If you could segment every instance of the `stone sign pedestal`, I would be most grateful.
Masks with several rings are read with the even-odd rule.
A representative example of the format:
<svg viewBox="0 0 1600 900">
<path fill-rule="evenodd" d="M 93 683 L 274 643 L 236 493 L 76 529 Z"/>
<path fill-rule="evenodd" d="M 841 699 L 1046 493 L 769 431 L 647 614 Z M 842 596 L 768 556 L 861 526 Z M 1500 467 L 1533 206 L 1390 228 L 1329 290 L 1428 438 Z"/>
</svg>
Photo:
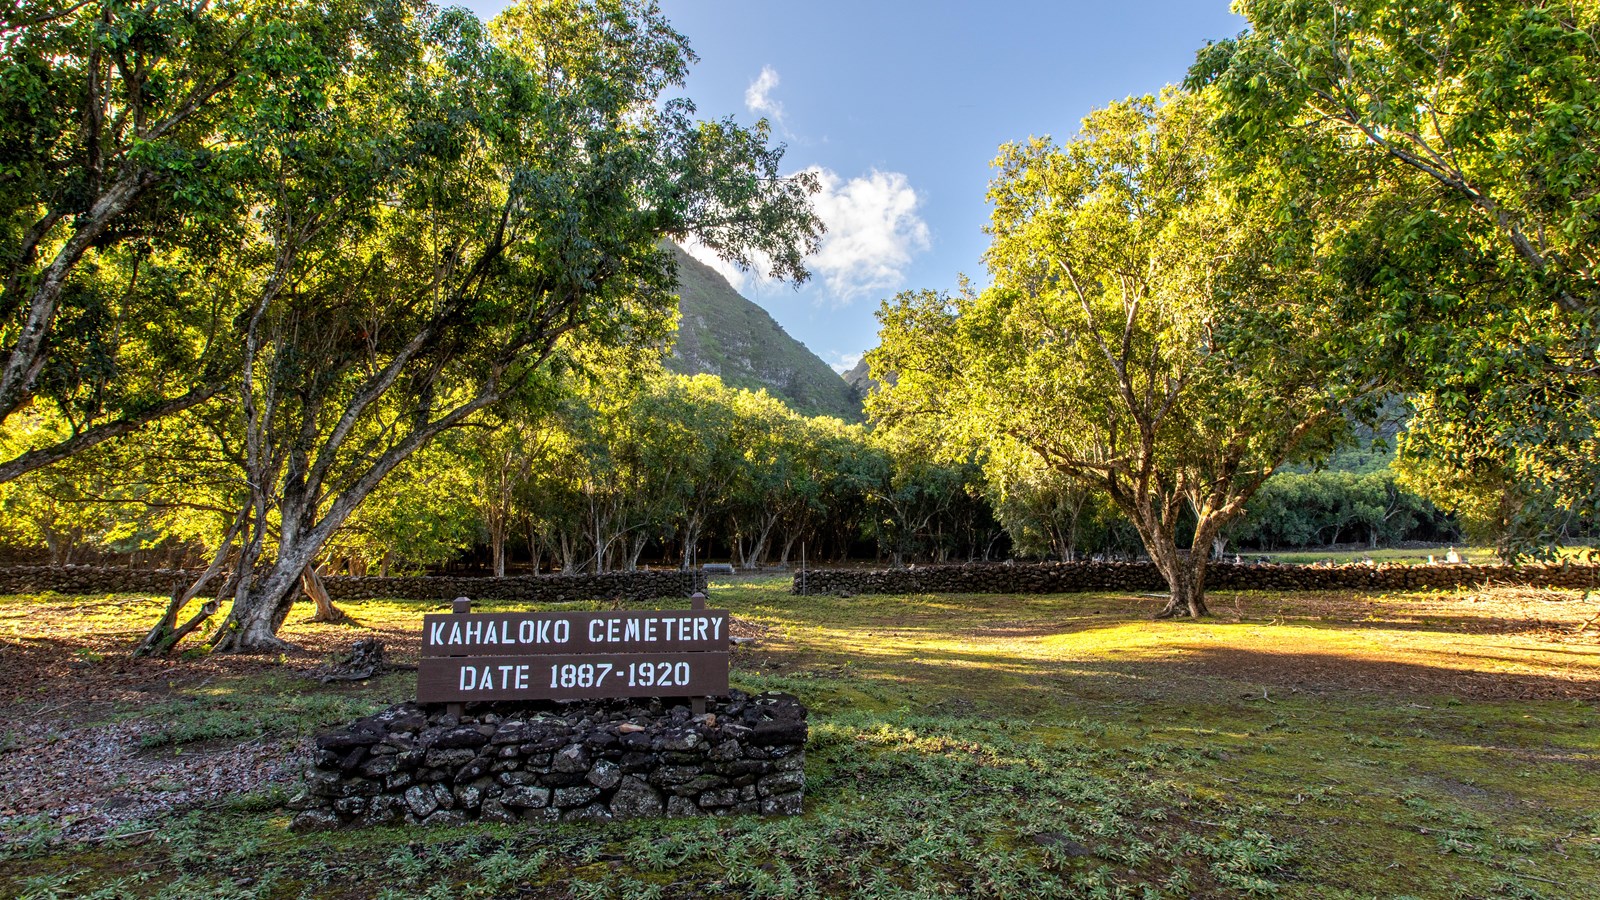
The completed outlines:
<svg viewBox="0 0 1600 900">
<path fill-rule="evenodd" d="M 318 737 L 305 788 L 290 804 L 297 830 L 378 824 L 443 824 L 476 821 L 512 822 L 601 821 L 630 818 L 733 814 L 795 815 L 802 809 L 807 710 L 791 695 L 774 693 L 751 696 L 732 690 L 727 697 L 708 700 L 705 713 L 697 716 L 688 702 L 593 700 L 564 703 L 477 703 L 457 715 L 436 707 L 402 704 Z"/>
</svg>

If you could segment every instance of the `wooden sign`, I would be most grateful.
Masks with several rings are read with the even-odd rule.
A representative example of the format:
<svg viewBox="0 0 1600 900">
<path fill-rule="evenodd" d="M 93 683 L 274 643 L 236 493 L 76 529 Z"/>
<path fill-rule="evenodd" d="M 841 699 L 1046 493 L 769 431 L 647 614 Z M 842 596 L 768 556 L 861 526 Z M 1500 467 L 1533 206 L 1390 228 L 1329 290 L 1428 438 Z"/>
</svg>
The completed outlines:
<svg viewBox="0 0 1600 900">
<path fill-rule="evenodd" d="M 714 696 L 728 693 L 729 653 L 725 652 L 659 653 L 424 658 L 418 678 L 418 702 L 604 698 L 674 696 Z"/>
<path fill-rule="evenodd" d="M 533 613 L 457 613 L 425 616 L 418 679 L 418 701 L 424 703 L 517 700 L 726 695 L 728 688 L 729 611 L 695 609 L 685 610 Z"/>
<path fill-rule="evenodd" d="M 424 615 L 422 656 L 462 656 L 609 652 L 726 651 L 729 645 L 728 610 L 644 610 L 603 612 L 436 614 Z"/>
</svg>

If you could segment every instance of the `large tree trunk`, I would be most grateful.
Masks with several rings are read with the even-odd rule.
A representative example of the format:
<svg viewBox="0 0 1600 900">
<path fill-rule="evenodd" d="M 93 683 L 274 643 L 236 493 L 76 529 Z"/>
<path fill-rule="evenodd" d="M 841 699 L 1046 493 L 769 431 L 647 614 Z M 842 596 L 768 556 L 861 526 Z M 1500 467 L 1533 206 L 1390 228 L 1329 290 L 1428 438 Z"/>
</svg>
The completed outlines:
<svg viewBox="0 0 1600 900">
<path fill-rule="evenodd" d="M 684 528 L 683 557 L 682 567 L 687 570 L 695 567 L 697 546 L 701 534 L 702 524 L 701 517 L 697 515 L 690 515 L 686 521 Z"/>
<path fill-rule="evenodd" d="M 218 593 L 218 597 L 204 604 L 200 610 L 181 626 L 177 622 L 177 616 L 204 588 L 221 571 L 235 541 L 246 524 L 247 509 L 236 518 L 205 572 L 185 590 L 181 585 L 175 588 L 171 600 L 162 617 L 134 650 L 133 656 L 165 656 L 188 635 L 217 612 L 221 598 L 232 589 L 228 584 Z"/>
<path fill-rule="evenodd" d="M 130 167 L 129 171 L 101 193 L 89 208 L 72 217 L 73 230 L 49 264 L 38 275 L 25 301 L 26 317 L 11 345 L 0 349 L 0 423 L 26 403 L 47 360 L 58 302 L 81 258 L 114 221 L 129 209 L 141 193 L 156 181 L 157 175 L 140 167 Z M 49 228 L 36 235 L 41 239 Z M 51 224 L 62 217 L 53 215 Z"/>
<path fill-rule="evenodd" d="M 637 571 L 642 553 L 648 543 L 649 536 L 641 531 L 633 537 L 627 550 L 626 571 Z"/>
<path fill-rule="evenodd" d="M 1164 562 L 1156 561 L 1156 565 L 1168 582 L 1170 595 L 1167 605 L 1157 614 L 1156 618 L 1171 618 L 1186 614 L 1194 620 L 1210 614 L 1205 601 L 1205 572 L 1207 559 L 1206 552 L 1178 551 Z"/>
<path fill-rule="evenodd" d="M 506 570 L 506 536 L 502 528 L 498 532 L 491 527 L 492 561 L 494 576 L 498 578 L 504 578 Z"/>
<path fill-rule="evenodd" d="M 291 644 L 277 637 L 276 633 L 301 589 L 300 580 L 305 564 L 281 556 L 264 581 L 236 594 L 233 608 L 212 642 L 214 652 L 277 652 L 292 648 Z"/>
<path fill-rule="evenodd" d="M 784 567 L 788 566 L 795 546 L 800 540 L 802 534 L 798 531 L 793 531 L 786 535 L 781 545 L 781 554 L 778 564 Z"/>
<path fill-rule="evenodd" d="M 1167 581 L 1170 593 L 1168 604 L 1156 615 L 1157 620 L 1184 615 L 1197 619 L 1209 614 L 1204 598 L 1206 569 L 1209 558 L 1208 548 L 1197 552 L 1179 549 L 1173 533 L 1153 516 L 1147 516 L 1148 521 L 1141 528 L 1139 521 L 1135 521 L 1146 549 L 1153 563 Z M 1211 529 L 1203 524 L 1197 531 L 1197 546 L 1205 547 L 1209 542 Z"/>
</svg>

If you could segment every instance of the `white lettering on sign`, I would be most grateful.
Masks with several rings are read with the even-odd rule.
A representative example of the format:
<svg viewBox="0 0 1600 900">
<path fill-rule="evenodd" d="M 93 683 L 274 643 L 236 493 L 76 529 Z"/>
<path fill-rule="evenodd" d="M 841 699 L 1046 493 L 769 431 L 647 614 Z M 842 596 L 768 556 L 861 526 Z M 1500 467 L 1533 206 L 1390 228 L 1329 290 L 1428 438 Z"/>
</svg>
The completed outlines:
<svg viewBox="0 0 1600 900">
<path fill-rule="evenodd" d="M 527 689 L 529 684 L 529 665 L 525 664 L 514 665 L 502 664 L 481 666 L 463 665 L 460 670 L 459 689 L 463 691 L 486 691 L 516 689 Z"/>
<path fill-rule="evenodd" d="M 722 617 L 691 616 L 663 616 L 654 618 L 622 617 L 591 620 L 588 631 L 588 638 L 591 643 L 642 643 L 716 640 L 721 638 Z"/>
<path fill-rule="evenodd" d="M 723 640 L 723 617 L 686 613 L 664 613 L 659 615 L 599 617 L 589 619 L 585 636 L 589 644 L 644 644 L 718 641 Z M 440 620 L 429 623 L 426 642 L 430 646 L 501 646 L 567 644 L 572 642 L 573 622 L 568 619 L 525 619 L 514 623 L 508 618 L 474 618 L 461 622 Z"/>
</svg>

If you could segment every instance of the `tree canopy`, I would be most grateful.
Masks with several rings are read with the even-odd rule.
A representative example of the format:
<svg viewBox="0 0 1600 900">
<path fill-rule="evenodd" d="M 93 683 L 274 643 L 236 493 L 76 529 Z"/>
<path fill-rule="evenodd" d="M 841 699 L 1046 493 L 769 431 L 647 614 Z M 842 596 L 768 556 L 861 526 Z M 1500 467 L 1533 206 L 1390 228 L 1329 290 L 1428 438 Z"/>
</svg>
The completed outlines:
<svg viewBox="0 0 1600 900">
<path fill-rule="evenodd" d="M 931 420 L 971 446 L 987 447 L 1001 438 L 1032 453 L 1039 462 L 1103 492 L 1131 521 L 1173 590 L 1167 613 L 1204 614 L 1203 579 L 1211 541 L 1280 464 L 1325 447 L 1344 425 L 1340 410 L 1375 387 L 1344 384 L 1333 377 L 1343 360 L 1323 352 L 1318 325 L 1306 302 L 1311 274 L 1286 270 L 1286 261 L 1261 255 L 1260 224 L 1215 181 L 1204 98 L 1171 93 L 1114 104 L 1087 117 L 1080 137 L 1062 146 L 1043 139 L 1003 147 L 989 196 L 995 207 L 987 261 L 994 283 L 987 289 L 950 297 L 930 292 L 903 294 L 882 308 L 882 346 L 868 356 L 875 379 L 895 382 L 869 399 L 869 410 L 888 425 Z M 1194 553 L 1178 545 L 1179 526 L 1192 517 Z"/>
<path fill-rule="evenodd" d="M 1458 475 L 1433 479 L 1435 499 L 1450 504 L 1448 484 L 1466 487 L 1476 480 L 1517 486 L 1503 519 L 1507 556 L 1550 545 L 1564 517 L 1600 502 L 1599 376 L 1600 249 L 1600 8 L 1585 2 L 1526 3 L 1519 0 L 1313 3 L 1300 0 L 1246 0 L 1237 7 L 1250 21 L 1249 32 L 1201 51 L 1189 81 L 1210 88 L 1221 108 L 1214 127 L 1230 170 L 1279 206 L 1277 239 L 1317 256 L 1368 322 L 1348 329 L 1341 340 L 1362 345 L 1371 369 L 1397 373 L 1422 410 L 1401 450 L 1414 466 Z M 1455 493 L 1459 509 L 1482 504 L 1467 490 Z"/>
<path fill-rule="evenodd" d="M 231 531 L 240 543 L 220 590 L 234 601 L 218 647 L 268 648 L 306 566 L 385 478 L 431 440 L 551 374 L 556 359 L 581 360 L 580 346 L 659 347 L 672 314 L 672 258 L 660 241 L 692 235 L 739 264 L 769 259 L 773 276 L 798 278 L 820 226 L 808 207 L 809 180 L 779 175 L 780 148 L 768 147 L 765 129 L 694 120 L 691 103 L 659 96 L 682 81 L 693 54 L 651 4 L 626 0 L 530 2 L 510 9 L 487 28 L 463 10 L 398 9 L 375 52 L 353 54 L 327 75 L 323 93 L 256 117 L 236 140 L 249 146 L 250 168 L 238 191 L 251 216 L 227 254 L 226 279 L 212 284 L 240 310 L 238 359 L 226 390 L 236 405 L 228 439 L 246 487 Z M 156 632 L 175 628 L 174 609 Z"/>
<path fill-rule="evenodd" d="M 234 343 L 228 331 L 237 310 L 205 287 L 231 265 L 219 256 L 249 224 L 248 188 L 258 146 L 247 137 L 289 116 L 327 108 L 333 79 L 349 73 L 359 55 L 386 57 L 394 21 L 416 12 L 404 3 L 306 3 L 295 0 L 159 0 L 144 4 L 45 1 L 0 9 L 0 398 L 0 483 L 206 401 L 220 390 Z"/>
</svg>

